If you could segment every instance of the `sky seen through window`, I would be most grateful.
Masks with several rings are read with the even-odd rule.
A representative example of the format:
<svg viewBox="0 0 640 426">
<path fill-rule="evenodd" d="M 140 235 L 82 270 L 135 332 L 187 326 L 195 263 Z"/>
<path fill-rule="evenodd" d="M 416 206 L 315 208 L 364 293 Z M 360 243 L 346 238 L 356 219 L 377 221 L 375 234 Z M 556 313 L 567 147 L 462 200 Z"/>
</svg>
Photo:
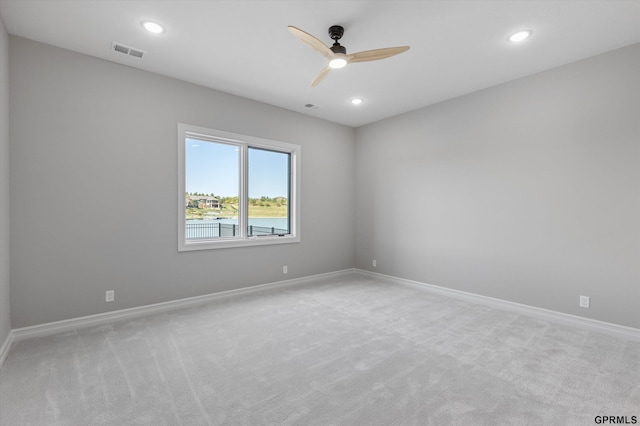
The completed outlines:
<svg viewBox="0 0 640 426">
<path fill-rule="evenodd" d="M 193 193 L 213 194 L 220 197 L 233 197 L 238 196 L 239 180 L 239 147 L 234 145 L 186 138 L 185 143 L 186 153 L 186 192 Z M 289 168 L 289 154 L 279 152 L 250 148 L 248 169 L 249 177 L 248 194 L 249 198 L 270 197 L 268 198 L 283 197 L 288 198 Z"/>
</svg>

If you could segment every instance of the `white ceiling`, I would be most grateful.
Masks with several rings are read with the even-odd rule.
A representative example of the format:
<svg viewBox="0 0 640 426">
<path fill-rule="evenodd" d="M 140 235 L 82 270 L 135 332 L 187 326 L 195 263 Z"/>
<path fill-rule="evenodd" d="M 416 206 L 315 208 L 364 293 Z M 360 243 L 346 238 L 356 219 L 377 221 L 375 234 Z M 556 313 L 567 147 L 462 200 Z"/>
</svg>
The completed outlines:
<svg viewBox="0 0 640 426">
<path fill-rule="evenodd" d="M 528 1 L 505 0 L 447 1 L 271 1 L 267 0 L 197 1 L 0 0 L 0 12 L 9 33 L 241 96 L 324 119 L 355 127 L 634 43 L 640 42 L 640 0 Z M 335 23 L 346 27 L 341 43 L 351 52 L 410 44 L 409 52 L 381 61 L 352 64 L 331 74 L 315 88 L 310 87 L 311 80 L 325 65 L 325 58 L 289 34 L 286 26 L 294 25 L 331 44 L 326 30 Z M 110 51 L 113 41 L 146 51 L 142 60 Z M 509 34 L 523 28 L 533 29 L 533 37 L 520 46 L 505 41 Z M 141 26 L 142 20 L 155 20 L 167 28 L 161 36 L 148 33 Z M 354 97 L 363 97 L 364 103 L 356 108 L 348 101 Z M 320 107 L 316 109 L 304 108 L 309 103 Z"/>
</svg>

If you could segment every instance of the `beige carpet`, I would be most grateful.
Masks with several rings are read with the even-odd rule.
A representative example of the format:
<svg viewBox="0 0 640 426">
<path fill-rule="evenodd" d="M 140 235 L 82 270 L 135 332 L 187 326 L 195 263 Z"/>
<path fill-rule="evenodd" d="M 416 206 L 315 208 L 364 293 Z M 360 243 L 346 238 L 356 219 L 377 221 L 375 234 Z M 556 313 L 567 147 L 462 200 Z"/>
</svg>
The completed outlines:
<svg viewBox="0 0 640 426">
<path fill-rule="evenodd" d="M 427 293 L 418 289 L 380 282 L 354 274 L 346 277 L 321 280 L 310 284 L 235 297 L 192 308 L 15 343 L 0 371 L 0 425 L 8 425 L 503 425 L 593 425 L 597 415 L 640 416 L 640 344 Z"/>
</svg>

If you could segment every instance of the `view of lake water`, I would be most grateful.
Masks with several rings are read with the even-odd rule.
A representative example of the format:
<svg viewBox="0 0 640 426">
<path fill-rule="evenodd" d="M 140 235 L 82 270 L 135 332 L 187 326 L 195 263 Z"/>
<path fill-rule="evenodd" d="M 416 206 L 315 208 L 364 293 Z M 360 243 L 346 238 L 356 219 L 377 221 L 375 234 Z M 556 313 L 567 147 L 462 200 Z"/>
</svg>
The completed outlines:
<svg viewBox="0 0 640 426">
<path fill-rule="evenodd" d="M 288 218 L 249 218 L 249 225 L 264 227 L 272 227 L 280 229 L 286 229 L 288 225 Z M 215 220 L 187 220 L 187 223 L 213 223 L 234 224 L 238 224 L 238 219 L 217 219 Z"/>
</svg>

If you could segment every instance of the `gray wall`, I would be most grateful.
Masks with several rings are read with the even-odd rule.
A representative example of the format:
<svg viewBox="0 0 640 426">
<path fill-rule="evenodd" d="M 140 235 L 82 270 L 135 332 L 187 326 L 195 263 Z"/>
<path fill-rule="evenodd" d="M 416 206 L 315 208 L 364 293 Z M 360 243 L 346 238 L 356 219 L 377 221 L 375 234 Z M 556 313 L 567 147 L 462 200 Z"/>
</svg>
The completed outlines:
<svg viewBox="0 0 640 426">
<path fill-rule="evenodd" d="M 5 340 L 11 329 L 10 315 L 9 276 L 9 243 L 10 239 L 9 204 L 9 133 L 8 127 L 9 121 L 9 66 L 8 62 L 9 54 L 9 38 L 4 23 L 0 16 L 0 347 Z"/>
<path fill-rule="evenodd" d="M 354 129 L 285 110 L 21 38 L 10 37 L 11 129 L 11 303 L 14 328 L 276 281 L 351 268 L 354 263 Z M 177 126 L 179 122 L 300 144 L 302 149 L 302 243 L 296 244 L 177 253 Z M 104 303 L 104 292 L 114 288 L 116 302 Z M 289 265 L 289 275 L 282 275 L 282 265 Z"/>
<path fill-rule="evenodd" d="M 356 129 L 357 194 L 356 267 L 454 289 L 633 327 L 640 327 L 640 63 L 640 45 L 634 45 Z M 579 295 L 591 296 L 592 306 L 589 310 L 579 308 Z M 372 259 L 377 259 L 378 267 L 372 268 Z"/>
<path fill-rule="evenodd" d="M 8 200 L 11 207 L 11 303 L 14 328 L 353 267 L 357 267 L 455 289 L 640 328 L 640 148 L 640 46 L 635 45 L 383 121 L 355 130 L 248 100 L 20 38 L 10 38 L 11 117 L 11 160 L 10 201 L 3 177 L 1 227 L 0 338 L 8 332 L 7 279 Z M 176 126 L 177 121 L 303 145 L 303 243 L 291 245 L 179 253 L 176 249 Z M 7 134 L 0 134 L 3 157 L 0 171 L 7 174 Z M 578 309 L 578 295 L 592 296 L 592 309 Z M 107 305 L 103 300 L 105 289 L 116 289 L 116 301 Z M 4 95 L 0 117 L 6 132 L 7 104 Z M 6 50 L 6 32 L 0 32 L 0 46 Z M 291 273 L 283 277 L 280 267 L 287 264 Z M 6 54 L 1 56 L 4 77 L 7 65 Z M 0 89 L 7 93 L 6 79 Z"/>
</svg>

